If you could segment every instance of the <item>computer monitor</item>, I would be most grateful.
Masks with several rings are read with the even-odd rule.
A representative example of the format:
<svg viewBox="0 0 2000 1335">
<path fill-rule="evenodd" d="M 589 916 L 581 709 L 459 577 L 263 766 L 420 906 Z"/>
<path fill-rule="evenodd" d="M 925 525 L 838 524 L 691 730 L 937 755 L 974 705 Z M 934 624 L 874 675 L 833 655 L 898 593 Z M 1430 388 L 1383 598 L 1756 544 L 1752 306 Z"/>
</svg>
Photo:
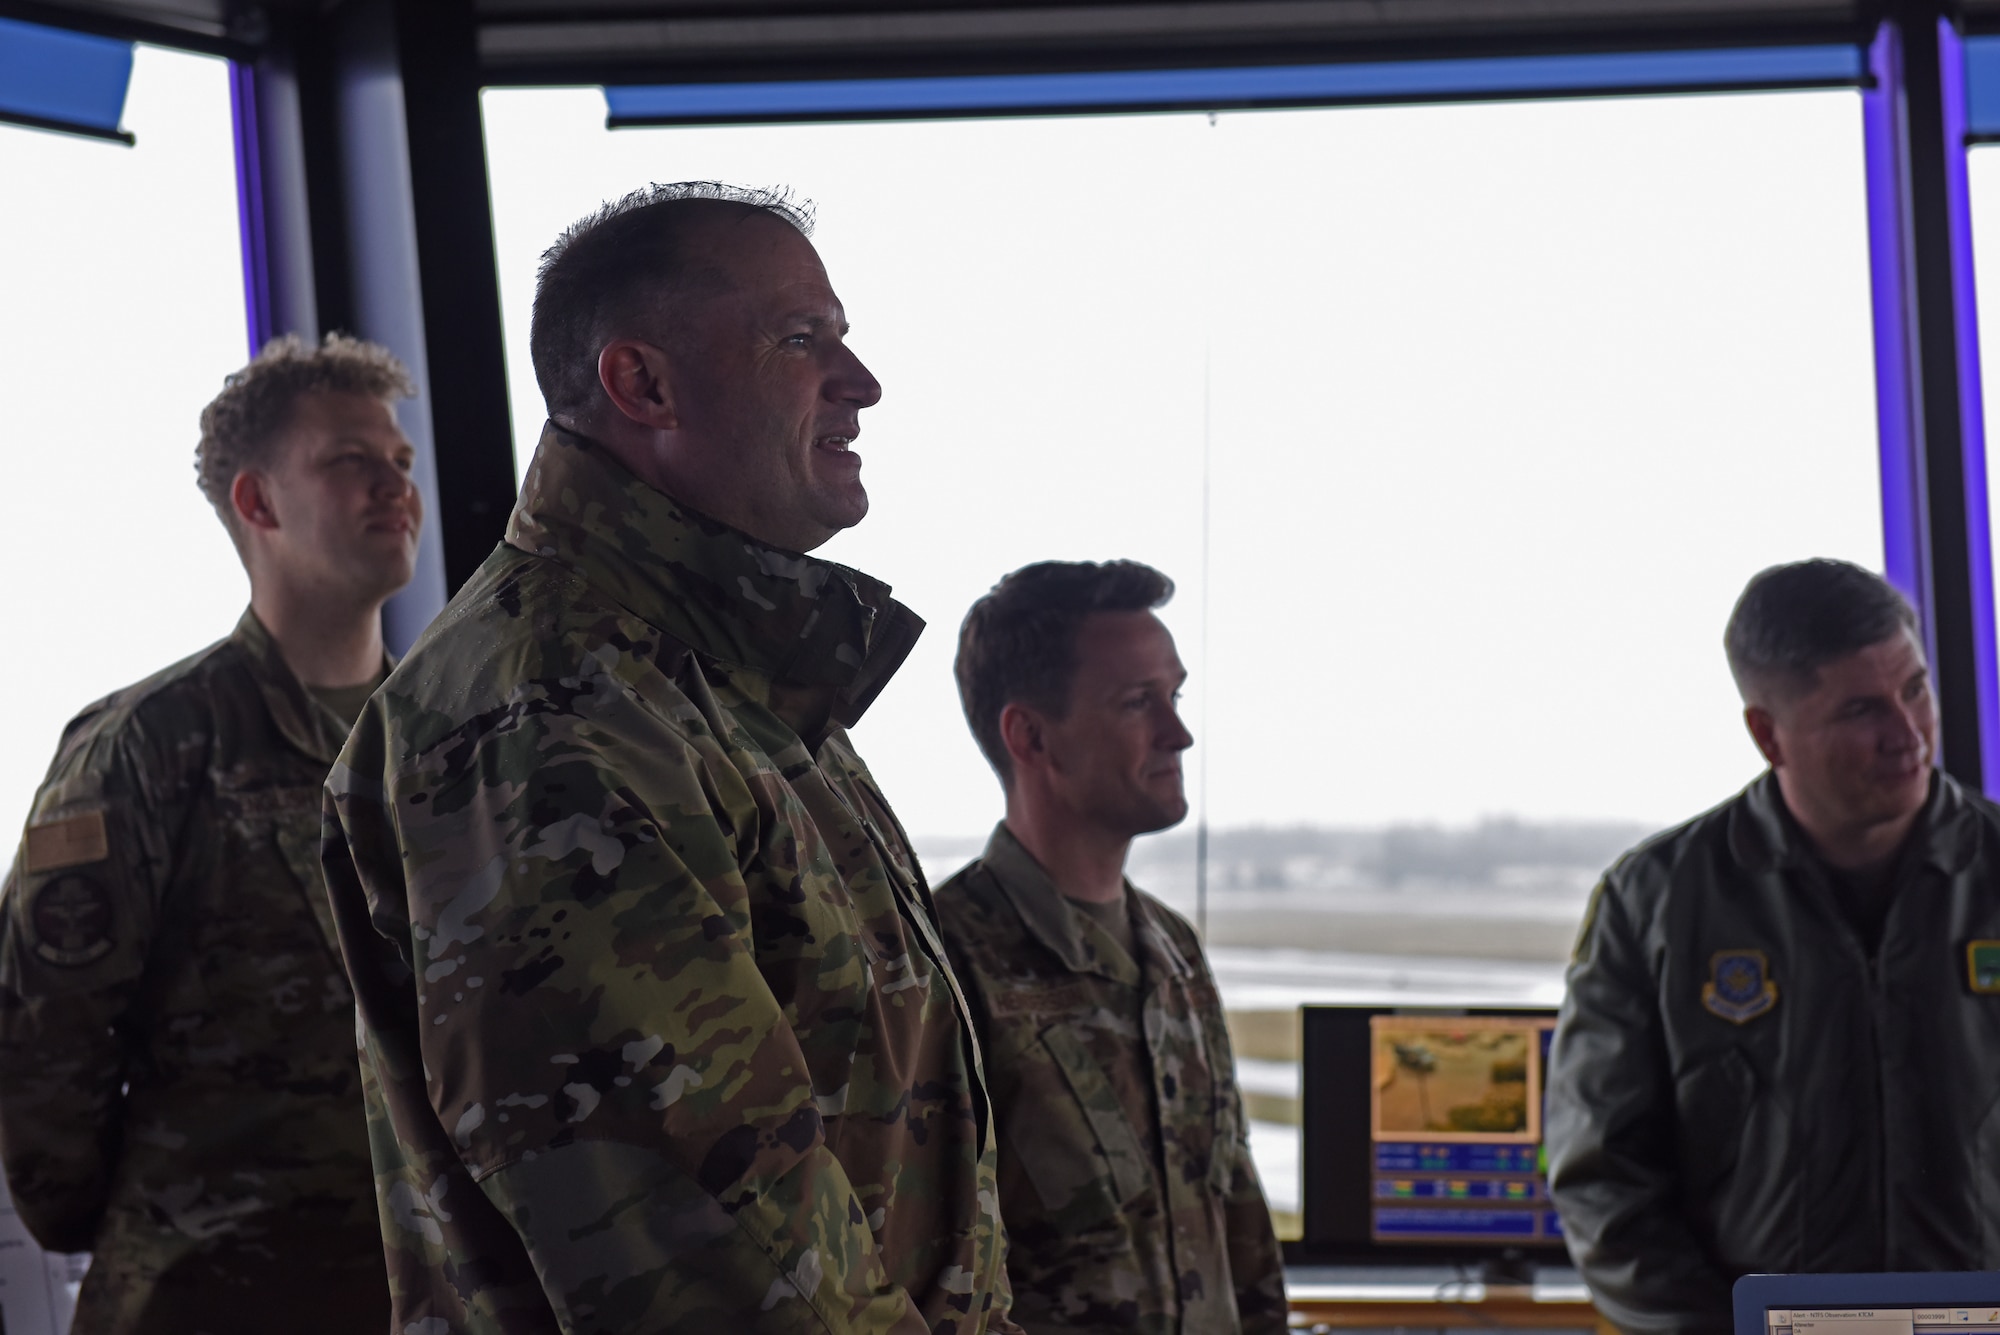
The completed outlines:
<svg viewBox="0 0 2000 1335">
<path fill-rule="evenodd" d="M 2000 1272 L 1787 1275 L 1749 1275 L 1738 1280 L 1733 1291 L 1735 1335 L 1939 1335 L 1983 1327 L 2000 1332 Z"/>
<path fill-rule="evenodd" d="M 1563 1261 L 1561 1228 L 1548 1196 L 1542 1134 L 1544 1072 L 1556 1013 L 1553 1008 L 1399 1008 L 1342 1005 L 1303 1008 L 1303 1239 L 1291 1251 L 1299 1262 L 1472 1263 Z"/>
</svg>

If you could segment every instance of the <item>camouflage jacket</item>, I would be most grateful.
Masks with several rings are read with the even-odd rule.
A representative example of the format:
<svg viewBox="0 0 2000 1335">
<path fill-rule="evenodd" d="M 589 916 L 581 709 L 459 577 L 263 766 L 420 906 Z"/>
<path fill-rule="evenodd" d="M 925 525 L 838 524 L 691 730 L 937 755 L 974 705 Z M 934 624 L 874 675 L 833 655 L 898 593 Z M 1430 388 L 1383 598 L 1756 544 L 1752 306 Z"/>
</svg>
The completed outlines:
<svg viewBox="0 0 2000 1335">
<path fill-rule="evenodd" d="M 936 1332 L 1011 1331 L 987 1110 L 974 1040 L 910 846 L 844 732 L 886 682 L 922 627 L 879 583 L 837 565 L 773 549 L 680 508 L 585 441 L 551 428 L 537 452 L 506 538 L 370 703 L 329 781 L 326 863 L 340 939 L 359 1001 L 364 1068 L 398 1332 Z"/>
<path fill-rule="evenodd" d="M 1126 885 L 1139 960 L 1134 961 L 1104 927 L 1069 905 L 1037 862 L 1002 824 L 978 859 L 938 889 L 938 904 L 948 950 L 971 1002 L 986 1059 L 999 1135 L 999 1178 L 1016 1315 L 1026 1329 L 1192 1335 L 1283 1331 L 1288 1323 L 1280 1251 L 1252 1160 L 1219 996 L 1191 926 L 1155 898 Z"/>
<path fill-rule="evenodd" d="M 21 1219 L 53 1251 L 95 1251 L 73 1326 L 76 1332 L 264 1331 L 279 1312 L 288 1331 L 381 1330 L 389 1309 L 353 1040 L 354 1014 L 318 878 L 319 790 L 346 729 L 297 682 L 259 621 L 247 612 L 230 638 L 87 709 L 67 728 L 0 899 L 0 1153 Z"/>
</svg>

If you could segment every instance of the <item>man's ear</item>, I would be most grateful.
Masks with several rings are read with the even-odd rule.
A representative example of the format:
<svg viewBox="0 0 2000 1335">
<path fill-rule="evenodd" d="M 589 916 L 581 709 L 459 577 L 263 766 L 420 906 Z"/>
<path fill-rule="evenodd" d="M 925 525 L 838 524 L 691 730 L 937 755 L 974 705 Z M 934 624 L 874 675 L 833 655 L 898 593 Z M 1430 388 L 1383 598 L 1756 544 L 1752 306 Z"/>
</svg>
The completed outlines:
<svg viewBox="0 0 2000 1335">
<path fill-rule="evenodd" d="M 268 480 L 262 473 L 246 470 L 238 473 L 231 484 L 229 499 L 239 523 L 248 528 L 275 530 L 280 526 L 272 502 Z"/>
<path fill-rule="evenodd" d="M 656 346 L 636 339 L 614 339 L 601 349 L 598 360 L 598 377 L 606 397 L 619 413 L 643 427 L 659 431 L 673 430 L 679 425 L 666 352 Z"/>
<path fill-rule="evenodd" d="M 1748 705 L 1743 712 L 1746 727 L 1761 754 L 1774 769 L 1783 764 L 1782 750 L 1779 742 L 1774 715 L 1767 709 L 1756 705 Z"/>
<path fill-rule="evenodd" d="M 1004 706 L 999 717 L 1000 736 L 1010 758 L 1012 770 L 1017 777 L 1025 770 L 1040 767 L 1047 755 L 1043 720 L 1034 710 L 1017 702 L 1011 702 Z"/>
</svg>

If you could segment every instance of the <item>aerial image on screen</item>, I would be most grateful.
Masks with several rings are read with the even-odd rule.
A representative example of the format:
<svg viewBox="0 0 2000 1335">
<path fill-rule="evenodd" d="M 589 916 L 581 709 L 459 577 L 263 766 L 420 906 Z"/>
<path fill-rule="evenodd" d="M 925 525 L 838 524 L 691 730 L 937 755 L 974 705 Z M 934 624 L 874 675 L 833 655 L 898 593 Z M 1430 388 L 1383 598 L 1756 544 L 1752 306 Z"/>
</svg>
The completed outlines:
<svg viewBox="0 0 2000 1335">
<path fill-rule="evenodd" d="M 1554 1021 L 1543 1017 L 1451 1017 L 1376 1015 L 1370 1021 L 1373 1062 L 1371 1139 L 1374 1158 L 1372 1232 L 1377 1241 L 1547 1241 L 1560 1237 L 1560 1227 L 1549 1204 L 1541 1139 L 1542 1077 Z"/>
</svg>

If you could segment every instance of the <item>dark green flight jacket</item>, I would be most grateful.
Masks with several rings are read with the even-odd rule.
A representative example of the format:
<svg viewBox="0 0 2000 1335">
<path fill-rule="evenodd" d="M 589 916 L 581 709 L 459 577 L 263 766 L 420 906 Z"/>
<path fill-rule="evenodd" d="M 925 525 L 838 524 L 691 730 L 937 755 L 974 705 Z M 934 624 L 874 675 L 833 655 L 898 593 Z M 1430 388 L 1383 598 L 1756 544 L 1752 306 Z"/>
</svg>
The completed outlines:
<svg viewBox="0 0 2000 1335">
<path fill-rule="evenodd" d="M 1733 1279 L 1749 1273 L 2000 1269 L 2000 808 L 1937 774 L 1876 953 L 1869 955 L 1782 806 L 1775 779 L 1767 773 L 1732 801 L 1627 853 L 1604 877 L 1586 919 L 1553 1047 L 1546 1103 L 1551 1190 L 1573 1255 L 1605 1316 L 1627 1331 L 1729 1331 Z"/>
</svg>

